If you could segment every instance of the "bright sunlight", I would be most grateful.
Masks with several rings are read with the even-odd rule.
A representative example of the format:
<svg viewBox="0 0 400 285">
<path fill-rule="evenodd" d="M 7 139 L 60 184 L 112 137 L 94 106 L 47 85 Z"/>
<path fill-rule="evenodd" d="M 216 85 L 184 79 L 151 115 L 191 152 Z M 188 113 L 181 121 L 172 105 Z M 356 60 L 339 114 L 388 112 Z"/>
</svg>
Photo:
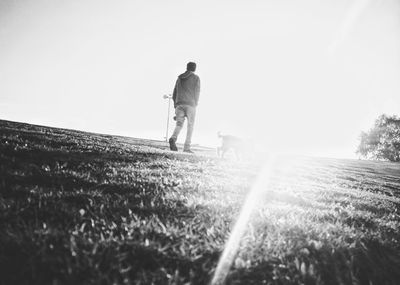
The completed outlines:
<svg viewBox="0 0 400 285">
<path fill-rule="evenodd" d="M 252 1 L 251 5 L 245 1 L 200 1 L 193 10 L 192 1 L 121 1 L 117 2 L 88 0 L 67 2 L 59 1 L 6 1 L 1 3 L 0 74 L 4 80 L 0 86 L 2 117 L 11 120 L 162 140 L 165 135 L 167 103 L 163 96 L 171 93 L 177 76 L 184 70 L 186 62 L 192 60 L 198 63 L 197 72 L 202 80 L 202 88 L 193 143 L 215 147 L 218 143 L 217 131 L 255 140 L 265 150 L 339 157 L 353 157 L 361 129 L 366 129 L 380 113 L 400 113 L 398 51 L 400 47 L 398 32 L 398 1 L 351 1 Z M 183 34 L 186 45 L 180 45 Z"/>
</svg>

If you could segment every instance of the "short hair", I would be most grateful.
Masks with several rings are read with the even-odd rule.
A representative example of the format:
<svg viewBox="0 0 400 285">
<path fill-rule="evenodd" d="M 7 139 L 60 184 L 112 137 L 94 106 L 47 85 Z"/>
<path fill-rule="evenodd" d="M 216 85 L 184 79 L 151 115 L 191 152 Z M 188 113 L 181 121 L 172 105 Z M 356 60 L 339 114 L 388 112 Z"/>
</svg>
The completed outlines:
<svg viewBox="0 0 400 285">
<path fill-rule="evenodd" d="M 192 72 L 196 71 L 196 63 L 194 62 L 188 62 L 187 65 L 187 71 L 192 71 Z"/>
</svg>

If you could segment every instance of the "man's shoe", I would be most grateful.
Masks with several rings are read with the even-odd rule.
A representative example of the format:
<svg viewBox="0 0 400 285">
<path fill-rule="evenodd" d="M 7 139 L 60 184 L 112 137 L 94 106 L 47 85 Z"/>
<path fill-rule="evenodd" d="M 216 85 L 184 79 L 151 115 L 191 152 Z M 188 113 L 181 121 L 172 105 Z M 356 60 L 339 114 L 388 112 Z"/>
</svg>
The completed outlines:
<svg viewBox="0 0 400 285">
<path fill-rule="evenodd" d="M 178 151 L 178 149 L 175 142 L 176 140 L 174 138 L 170 138 L 169 140 L 170 150 L 174 151 Z"/>
<path fill-rule="evenodd" d="M 184 149 L 183 152 L 190 153 L 190 154 L 194 154 L 194 152 L 192 150 L 188 149 Z"/>
</svg>

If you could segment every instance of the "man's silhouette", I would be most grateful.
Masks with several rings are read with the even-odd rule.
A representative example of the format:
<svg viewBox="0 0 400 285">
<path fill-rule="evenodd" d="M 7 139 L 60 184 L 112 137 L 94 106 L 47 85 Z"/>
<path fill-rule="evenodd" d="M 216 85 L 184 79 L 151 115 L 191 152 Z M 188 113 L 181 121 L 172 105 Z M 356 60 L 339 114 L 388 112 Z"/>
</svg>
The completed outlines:
<svg viewBox="0 0 400 285">
<path fill-rule="evenodd" d="M 173 151 L 177 151 L 176 141 L 182 128 L 186 117 L 187 119 L 187 132 L 183 152 L 193 153 L 190 148 L 196 112 L 196 108 L 198 103 L 200 90 L 200 78 L 194 73 L 196 69 L 196 63 L 190 61 L 187 65 L 187 70 L 183 74 L 179 75 L 174 88 L 173 97 L 176 119 L 176 127 L 169 141 L 170 149 Z"/>
</svg>

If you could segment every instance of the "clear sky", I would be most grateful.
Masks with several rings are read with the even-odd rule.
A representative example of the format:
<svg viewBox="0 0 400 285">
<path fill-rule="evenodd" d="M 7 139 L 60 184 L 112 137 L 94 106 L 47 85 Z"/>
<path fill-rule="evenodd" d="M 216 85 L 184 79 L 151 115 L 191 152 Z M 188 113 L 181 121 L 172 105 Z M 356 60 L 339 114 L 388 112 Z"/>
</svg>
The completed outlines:
<svg viewBox="0 0 400 285">
<path fill-rule="evenodd" d="M 168 104 L 161 96 L 171 93 L 177 76 L 184 71 L 188 60 L 197 62 L 202 85 L 193 142 L 211 146 L 217 146 L 217 131 L 259 140 L 266 149 L 328 156 L 353 157 L 360 132 L 371 127 L 376 117 L 381 113 L 400 115 L 400 2 L 396 0 L 291 0 L 251 0 L 201 1 L 179 0 L 164 1 L 146 0 L 127 1 L 79 0 L 0 0 L 0 118 L 24 122 L 145 138 L 164 139 Z"/>
</svg>

